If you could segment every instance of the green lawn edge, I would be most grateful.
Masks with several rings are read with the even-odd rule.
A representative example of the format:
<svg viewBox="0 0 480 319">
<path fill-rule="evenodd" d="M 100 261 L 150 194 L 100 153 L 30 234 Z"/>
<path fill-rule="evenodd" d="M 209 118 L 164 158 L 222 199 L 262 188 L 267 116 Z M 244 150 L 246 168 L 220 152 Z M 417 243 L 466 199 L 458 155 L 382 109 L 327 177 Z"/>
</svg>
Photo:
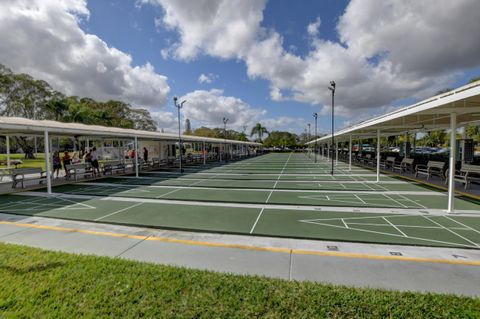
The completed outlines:
<svg viewBox="0 0 480 319">
<path fill-rule="evenodd" d="M 450 295 L 388 291 L 376 289 L 361 289 L 307 282 L 290 281 L 254 276 L 243 276 L 132 261 L 124 259 L 71 254 L 0 243 L 0 318 L 34 317 L 39 318 L 63 318 L 86 317 L 96 318 L 113 317 L 180 318 L 480 318 L 480 299 Z"/>
</svg>

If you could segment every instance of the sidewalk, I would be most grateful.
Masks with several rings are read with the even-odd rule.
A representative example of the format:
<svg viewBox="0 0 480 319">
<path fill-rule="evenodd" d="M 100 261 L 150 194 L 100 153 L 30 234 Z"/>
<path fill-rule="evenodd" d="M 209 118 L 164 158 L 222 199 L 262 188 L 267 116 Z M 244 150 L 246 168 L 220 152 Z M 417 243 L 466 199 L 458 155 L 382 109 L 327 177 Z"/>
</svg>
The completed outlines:
<svg viewBox="0 0 480 319">
<path fill-rule="evenodd" d="M 119 226 L 34 217 L 0 214 L 0 241 L 7 243 L 18 244 L 73 253 L 89 254 L 122 258 L 149 262 L 240 274 L 252 274 L 291 280 L 305 280 L 360 287 L 369 287 L 407 291 L 450 293 L 471 296 L 480 296 L 480 250 L 361 244 L 262 237 L 183 232 Z"/>
</svg>

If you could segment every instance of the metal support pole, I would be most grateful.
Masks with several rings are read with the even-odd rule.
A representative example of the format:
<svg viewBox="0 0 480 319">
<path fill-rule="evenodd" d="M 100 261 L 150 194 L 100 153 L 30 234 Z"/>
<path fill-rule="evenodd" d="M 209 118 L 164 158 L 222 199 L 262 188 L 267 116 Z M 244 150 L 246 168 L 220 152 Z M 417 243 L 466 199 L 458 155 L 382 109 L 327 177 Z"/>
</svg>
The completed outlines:
<svg viewBox="0 0 480 319">
<path fill-rule="evenodd" d="M 203 143 L 203 165 L 206 165 L 206 148 L 205 144 L 206 144 L 204 140 Z"/>
<path fill-rule="evenodd" d="M 466 131 L 466 127 L 463 127 L 461 149 L 461 162 L 464 163 L 465 161 L 465 141 L 467 136 Z"/>
<path fill-rule="evenodd" d="M 450 213 L 454 211 L 454 199 L 455 183 L 454 179 L 455 175 L 456 153 L 456 125 L 457 117 L 456 113 L 451 113 L 450 118 L 450 126 L 451 131 L 450 142 L 449 168 L 448 173 L 449 171 L 448 182 L 448 212 Z"/>
<path fill-rule="evenodd" d="M 330 157 L 330 144 L 327 144 L 327 159 L 331 158 Z"/>
<path fill-rule="evenodd" d="M 349 171 L 351 171 L 352 167 L 352 137 L 350 134 L 349 139 Z"/>
<path fill-rule="evenodd" d="M 49 155 L 50 151 L 49 146 L 49 135 L 47 130 L 45 130 L 44 133 L 44 139 L 45 167 L 46 174 L 47 180 L 47 192 L 48 194 L 52 194 L 51 175 L 50 162 Z"/>
<path fill-rule="evenodd" d="M 136 135 L 134 138 L 135 160 L 135 173 L 137 178 L 139 177 L 139 173 L 138 156 L 138 139 Z"/>
<path fill-rule="evenodd" d="M 7 166 L 9 169 L 11 165 L 10 152 L 10 140 L 8 135 L 6 135 L 6 148 L 7 162 Z"/>
<path fill-rule="evenodd" d="M 378 128 L 377 133 L 377 171 L 376 173 L 377 177 L 376 181 L 377 183 L 380 182 L 380 156 L 381 158 L 380 149 L 380 131 Z"/>
<path fill-rule="evenodd" d="M 338 164 L 338 148 L 339 150 L 338 140 L 336 143 L 336 150 L 335 155 L 336 153 L 335 158 L 335 166 L 339 165 Z"/>
</svg>

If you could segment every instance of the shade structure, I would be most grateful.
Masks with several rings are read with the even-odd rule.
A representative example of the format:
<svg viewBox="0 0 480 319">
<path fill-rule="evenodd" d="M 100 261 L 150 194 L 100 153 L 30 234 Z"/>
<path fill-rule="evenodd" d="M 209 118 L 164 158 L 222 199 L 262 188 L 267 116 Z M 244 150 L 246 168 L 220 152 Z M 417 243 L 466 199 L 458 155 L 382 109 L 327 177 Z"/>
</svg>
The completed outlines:
<svg viewBox="0 0 480 319">
<path fill-rule="evenodd" d="M 178 140 L 178 135 L 166 133 L 128 129 L 95 125 L 89 125 L 77 123 L 68 123 L 46 120 L 35 120 L 18 117 L 0 117 L 0 135 L 43 135 L 45 131 L 49 132 L 50 136 L 65 136 L 107 138 L 132 138 L 137 137 L 137 139 L 167 141 L 174 141 Z M 182 141 L 195 142 L 225 143 L 225 139 L 214 138 L 186 135 L 181 135 Z M 230 143 L 236 145 L 247 145 L 255 147 L 261 146 L 261 143 L 246 141 L 226 140 Z"/>
<path fill-rule="evenodd" d="M 355 136 L 375 137 L 377 134 L 377 130 L 381 130 L 381 135 L 384 136 L 402 135 L 406 132 L 415 132 L 428 131 L 438 129 L 450 129 L 450 117 L 451 113 L 455 113 L 457 117 L 457 126 L 460 127 L 470 123 L 480 122 L 480 80 L 472 83 L 446 93 L 440 94 L 411 105 L 386 114 L 366 120 L 338 131 L 334 134 L 336 139 L 347 141 L 351 133 Z M 308 145 L 318 142 L 326 142 L 331 139 L 331 135 L 327 135 L 320 138 L 307 142 Z"/>
<path fill-rule="evenodd" d="M 383 115 L 366 120 L 346 128 L 334 133 L 335 141 L 349 141 L 350 155 L 351 153 L 351 140 L 352 136 L 358 139 L 373 137 L 377 137 L 377 180 L 380 172 L 380 136 L 399 136 L 409 132 L 423 132 L 442 129 L 450 129 L 450 135 L 451 147 L 449 165 L 450 167 L 455 166 L 455 149 L 456 129 L 471 123 L 480 123 L 480 80 L 442 94 L 437 95 L 414 104 Z M 454 170 L 450 169 L 448 188 L 449 205 L 445 208 L 450 212 L 454 211 L 454 196 L 455 184 L 453 180 L 453 174 Z M 333 136 L 327 135 L 312 141 L 308 141 L 307 145 L 318 144 L 327 144 Z"/>
</svg>

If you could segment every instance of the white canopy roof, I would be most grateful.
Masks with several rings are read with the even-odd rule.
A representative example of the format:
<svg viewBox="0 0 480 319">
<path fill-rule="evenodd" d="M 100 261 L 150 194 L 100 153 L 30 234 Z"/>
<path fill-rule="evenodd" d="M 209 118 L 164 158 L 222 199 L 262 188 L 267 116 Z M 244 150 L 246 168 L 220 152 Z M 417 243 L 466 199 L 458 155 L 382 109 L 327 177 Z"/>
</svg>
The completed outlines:
<svg viewBox="0 0 480 319">
<path fill-rule="evenodd" d="M 457 113 L 457 126 L 460 127 L 472 122 L 480 122 L 480 81 L 477 81 L 446 93 L 435 96 L 417 103 L 383 115 L 359 123 L 336 132 L 334 136 L 337 141 L 348 140 L 350 135 L 355 138 L 363 136 L 368 137 L 376 136 L 377 129 L 381 131 L 381 135 L 400 135 L 407 132 L 424 131 L 439 129 L 446 129 L 450 127 L 450 113 Z M 326 142 L 331 139 L 331 135 L 327 135 L 307 143 L 310 144 L 317 142 Z"/>
<path fill-rule="evenodd" d="M 18 117 L 0 117 L 0 134 L 5 135 L 42 135 L 47 130 L 51 136 L 66 136 L 108 138 L 133 138 L 153 140 L 178 141 L 178 135 L 174 134 L 120 128 L 95 125 L 89 125 L 77 123 L 68 123 L 46 120 L 35 120 Z M 246 142 L 234 140 L 227 140 L 221 139 L 187 135 L 182 135 L 182 141 L 187 142 L 196 142 L 225 143 L 225 141 L 230 144 L 257 146 L 261 146 L 261 143 L 251 142 Z"/>
</svg>

